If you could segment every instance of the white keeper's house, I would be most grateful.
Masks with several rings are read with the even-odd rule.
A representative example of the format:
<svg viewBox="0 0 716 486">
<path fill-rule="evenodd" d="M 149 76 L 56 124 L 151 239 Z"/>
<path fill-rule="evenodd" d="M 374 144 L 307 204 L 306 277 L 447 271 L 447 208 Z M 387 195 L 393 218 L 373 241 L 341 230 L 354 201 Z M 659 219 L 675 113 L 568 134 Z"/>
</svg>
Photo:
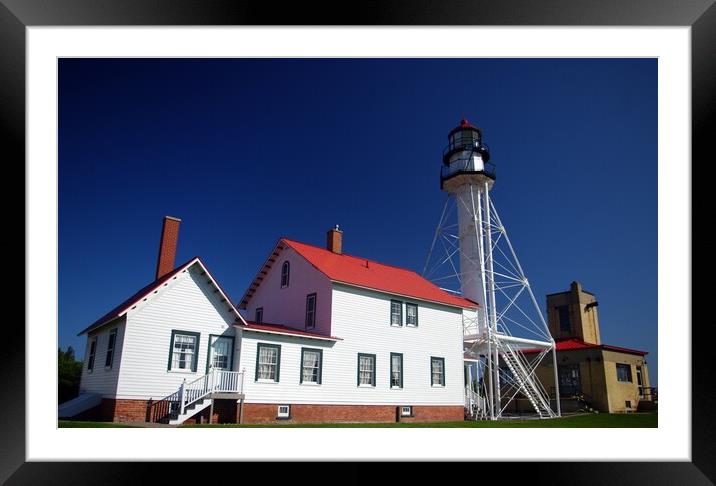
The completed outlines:
<svg viewBox="0 0 716 486">
<path fill-rule="evenodd" d="M 475 303 L 442 290 L 413 271 L 342 253 L 342 233 L 337 227 L 328 231 L 325 248 L 280 237 L 238 304 L 233 303 L 198 256 L 178 266 L 174 265 L 180 220 L 166 216 L 162 230 L 156 279 L 79 333 L 87 336 L 79 398 L 59 406 L 59 417 L 80 417 L 105 421 L 214 422 L 270 423 L 275 422 L 372 422 L 464 420 L 466 379 L 463 357 L 463 315 L 475 316 Z"/>
</svg>

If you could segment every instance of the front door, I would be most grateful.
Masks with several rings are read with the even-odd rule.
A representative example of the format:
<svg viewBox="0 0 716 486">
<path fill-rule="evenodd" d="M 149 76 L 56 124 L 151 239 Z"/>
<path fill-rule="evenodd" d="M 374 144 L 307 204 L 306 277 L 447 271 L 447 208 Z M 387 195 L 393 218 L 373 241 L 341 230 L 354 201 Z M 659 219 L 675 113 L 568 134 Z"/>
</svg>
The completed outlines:
<svg viewBox="0 0 716 486">
<path fill-rule="evenodd" d="M 231 371 L 232 364 L 233 342 L 233 338 L 225 336 L 211 336 L 209 345 L 208 368 L 207 372 L 213 369 Z"/>
<path fill-rule="evenodd" d="M 558 367 L 559 375 L 559 381 L 560 395 L 578 395 L 581 391 L 581 385 L 579 364 L 572 364 L 568 365 L 562 365 Z"/>
</svg>

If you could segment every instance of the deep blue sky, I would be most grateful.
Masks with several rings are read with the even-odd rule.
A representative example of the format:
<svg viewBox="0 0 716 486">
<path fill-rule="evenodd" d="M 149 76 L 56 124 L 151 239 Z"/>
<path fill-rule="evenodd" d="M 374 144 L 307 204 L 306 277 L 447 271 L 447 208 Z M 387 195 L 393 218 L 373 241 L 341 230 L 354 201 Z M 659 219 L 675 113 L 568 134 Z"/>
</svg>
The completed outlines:
<svg viewBox="0 0 716 486">
<path fill-rule="evenodd" d="M 657 384 L 657 63 L 655 59 L 342 59 L 119 60 L 63 59 L 59 61 L 59 346 L 73 345 L 81 357 L 86 341 L 75 334 L 153 279 L 163 215 L 181 217 L 177 264 L 199 255 L 233 300 L 237 302 L 280 235 L 323 246 L 327 229 L 338 222 L 344 231 L 345 252 L 421 271 L 446 196 L 439 189 L 440 156 L 449 130 L 464 116 L 481 128 L 499 175 L 492 195 L 541 306 L 546 294 L 568 289 L 571 281 L 578 280 L 598 297 L 602 339 L 605 343 L 647 350 L 652 383 Z"/>
</svg>

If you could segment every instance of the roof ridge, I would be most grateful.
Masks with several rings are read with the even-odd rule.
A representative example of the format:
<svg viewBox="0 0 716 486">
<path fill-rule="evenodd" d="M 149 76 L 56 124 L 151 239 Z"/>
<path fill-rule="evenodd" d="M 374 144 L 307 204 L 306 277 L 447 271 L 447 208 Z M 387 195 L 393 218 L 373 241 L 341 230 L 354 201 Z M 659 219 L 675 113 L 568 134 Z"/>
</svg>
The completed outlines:
<svg viewBox="0 0 716 486">
<path fill-rule="evenodd" d="M 406 271 L 411 272 L 432 283 L 424 277 L 419 274 L 414 270 L 407 268 L 382 262 L 364 257 L 354 255 L 346 253 L 335 254 L 341 256 L 346 256 L 357 259 L 364 260 L 381 265 Z M 288 242 L 292 242 L 301 244 L 325 251 L 330 253 L 334 253 L 329 250 L 320 246 L 295 240 L 288 238 L 283 238 Z"/>
<path fill-rule="evenodd" d="M 140 294 L 144 294 L 154 287 L 160 285 L 170 279 L 180 271 L 195 260 L 202 260 L 197 256 L 196 256 L 179 265 L 174 269 L 163 276 L 148 283 L 141 287 L 128 297 L 125 299 L 118 305 L 112 308 L 78 334 L 79 336 L 95 327 L 105 323 L 111 316 L 124 309 L 130 301 L 137 299 Z M 114 319 L 116 316 L 111 318 Z"/>
</svg>

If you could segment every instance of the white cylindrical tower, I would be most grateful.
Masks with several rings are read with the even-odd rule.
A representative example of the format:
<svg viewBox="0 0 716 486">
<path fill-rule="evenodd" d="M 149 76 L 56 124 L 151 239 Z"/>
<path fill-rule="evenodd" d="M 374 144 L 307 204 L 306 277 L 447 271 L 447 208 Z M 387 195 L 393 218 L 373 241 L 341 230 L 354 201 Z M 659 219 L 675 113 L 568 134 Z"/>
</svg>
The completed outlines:
<svg viewBox="0 0 716 486">
<path fill-rule="evenodd" d="M 488 192 L 495 180 L 494 166 L 489 163 L 489 150 L 482 140 L 482 132 L 464 118 L 459 125 L 449 132 L 447 145 L 443 152 L 443 166 L 441 172 L 441 189 L 456 197 L 459 234 L 460 269 L 459 267 L 461 291 L 463 296 L 478 303 L 479 307 L 478 325 L 480 334 L 487 334 L 487 320 L 484 313 L 488 306 L 489 290 L 486 286 L 486 252 L 489 246 L 485 244 L 484 225 L 482 208 L 488 203 Z"/>
</svg>

